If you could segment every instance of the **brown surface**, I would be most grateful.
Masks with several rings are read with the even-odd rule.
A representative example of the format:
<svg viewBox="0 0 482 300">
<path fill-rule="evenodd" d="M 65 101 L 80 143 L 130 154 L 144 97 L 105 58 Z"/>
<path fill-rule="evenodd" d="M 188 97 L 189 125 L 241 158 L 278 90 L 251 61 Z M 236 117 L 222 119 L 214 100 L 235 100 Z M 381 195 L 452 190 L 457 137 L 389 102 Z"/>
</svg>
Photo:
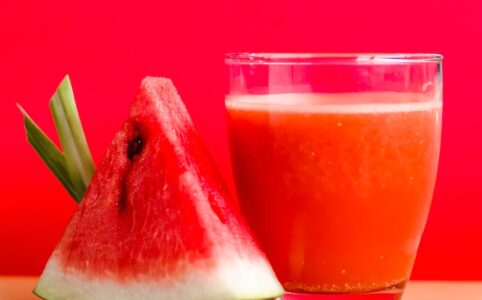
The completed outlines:
<svg viewBox="0 0 482 300">
<path fill-rule="evenodd" d="M 0 276 L 0 300 L 36 300 L 40 299 L 33 295 L 32 291 L 38 278 L 36 277 L 8 277 Z"/>
<path fill-rule="evenodd" d="M 403 300 L 482 300 L 482 282 L 459 282 L 455 281 L 451 282 L 441 281 L 412 281 L 407 286 Z"/>
<path fill-rule="evenodd" d="M 408 286 L 404 296 L 402 300 L 482 300 L 482 282 L 448 282 L 426 281 L 413 281 Z M 40 299 L 31 294 L 36 282 L 37 277 L 0 277 L 0 300 L 31 300 Z"/>
</svg>

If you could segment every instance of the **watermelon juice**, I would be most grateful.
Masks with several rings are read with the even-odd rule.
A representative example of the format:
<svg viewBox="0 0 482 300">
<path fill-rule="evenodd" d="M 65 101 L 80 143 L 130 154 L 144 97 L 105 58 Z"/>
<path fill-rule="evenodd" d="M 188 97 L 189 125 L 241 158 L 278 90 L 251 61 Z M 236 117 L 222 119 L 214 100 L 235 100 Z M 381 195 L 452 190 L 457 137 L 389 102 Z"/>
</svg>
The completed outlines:
<svg viewBox="0 0 482 300">
<path fill-rule="evenodd" d="M 232 159 L 236 185 L 242 210 L 274 268 L 286 291 L 305 293 L 359 293 L 401 288 L 409 278 L 429 209 L 435 182 L 440 142 L 442 99 L 428 98 L 419 94 L 390 92 L 365 92 L 330 94 L 284 94 L 228 96 L 226 101 Z"/>
</svg>

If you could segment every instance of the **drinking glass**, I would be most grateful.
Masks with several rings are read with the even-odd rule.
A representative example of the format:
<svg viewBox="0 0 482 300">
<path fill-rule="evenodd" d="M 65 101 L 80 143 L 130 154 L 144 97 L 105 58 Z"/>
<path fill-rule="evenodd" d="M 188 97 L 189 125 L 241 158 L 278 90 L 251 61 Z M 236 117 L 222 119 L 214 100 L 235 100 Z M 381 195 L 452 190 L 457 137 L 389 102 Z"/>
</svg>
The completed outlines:
<svg viewBox="0 0 482 300">
<path fill-rule="evenodd" d="M 381 294 L 390 299 L 400 299 L 405 285 L 409 279 L 429 211 L 436 178 L 440 144 L 442 108 L 442 56 L 435 54 L 307 54 L 242 53 L 225 55 L 227 75 L 226 103 L 230 148 L 235 182 L 241 210 L 272 265 L 278 278 L 287 292 L 283 299 L 336 299 L 342 295 L 345 299 L 380 299 Z"/>
</svg>

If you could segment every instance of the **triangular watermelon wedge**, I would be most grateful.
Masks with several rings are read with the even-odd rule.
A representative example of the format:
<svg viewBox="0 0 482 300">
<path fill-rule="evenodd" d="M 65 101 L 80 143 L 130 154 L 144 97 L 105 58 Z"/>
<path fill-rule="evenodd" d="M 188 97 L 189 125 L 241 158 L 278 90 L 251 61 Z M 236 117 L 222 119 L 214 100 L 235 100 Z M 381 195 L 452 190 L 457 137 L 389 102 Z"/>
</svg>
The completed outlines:
<svg viewBox="0 0 482 300">
<path fill-rule="evenodd" d="M 131 109 L 129 118 L 117 133 L 103 158 L 79 207 L 73 216 L 60 242 L 50 258 L 34 292 L 44 299 L 137 299 L 200 300 L 261 299 L 274 298 L 282 294 L 282 289 L 264 255 L 260 250 L 228 194 L 203 143 L 195 130 L 189 115 L 170 79 L 147 77 L 142 81 L 139 93 Z"/>
</svg>

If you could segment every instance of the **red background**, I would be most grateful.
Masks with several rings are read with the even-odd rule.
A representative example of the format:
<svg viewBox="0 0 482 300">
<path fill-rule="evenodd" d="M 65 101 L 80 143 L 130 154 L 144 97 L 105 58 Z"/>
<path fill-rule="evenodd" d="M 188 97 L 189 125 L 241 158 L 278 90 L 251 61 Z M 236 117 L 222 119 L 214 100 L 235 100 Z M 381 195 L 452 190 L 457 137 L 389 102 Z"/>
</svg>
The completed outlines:
<svg viewBox="0 0 482 300">
<path fill-rule="evenodd" d="M 482 279 L 482 102 L 478 96 L 482 66 L 482 5 L 479 0 L 435 1 L 406 0 L 402 1 L 369 0 L 333 1 L 286 1 L 282 0 L 206 1 L 26 1 L 0 0 L 0 13 L 0 274 L 39 274 L 75 208 L 75 204 L 25 141 L 21 117 L 14 104 L 20 102 L 48 134 L 54 136 L 53 124 L 48 109 L 48 100 L 64 74 L 70 73 L 82 120 L 94 157 L 97 162 L 116 130 L 127 115 L 128 105 L 133 98 L 141 78 L 147 74 L 172 77 L 225 177 L 230 178 L 223 105 L 223 53 L 237 51 L 380 52 L 438 52 L 445 56 L 444 69 L 445 83 L 443 143 L 438 181 L 431 213 L 414 272 L 415 279 Z"/>
</svg>

